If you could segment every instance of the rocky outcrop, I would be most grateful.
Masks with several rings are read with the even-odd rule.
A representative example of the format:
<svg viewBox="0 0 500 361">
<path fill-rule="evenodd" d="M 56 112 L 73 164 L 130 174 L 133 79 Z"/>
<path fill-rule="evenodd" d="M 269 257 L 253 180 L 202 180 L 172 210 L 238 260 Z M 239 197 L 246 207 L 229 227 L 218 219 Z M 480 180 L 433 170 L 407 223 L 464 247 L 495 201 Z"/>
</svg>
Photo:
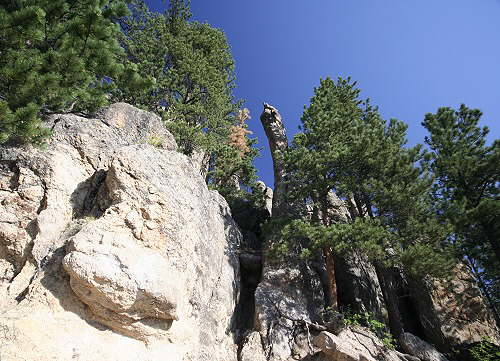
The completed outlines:
<svg viewBox="0 0 500 361">
<path fill-rule="evenodd" d="M 365 312 L 372 314 L 374 318 L 382 322 L 387 322 L 387 312 L 381 288 L 374 266 L 368 261 L 364 255 L 356 253 L 353 253 L 335 257 L 335 270 L 338 287 L 338 293 L 340 305 L 356 313 L 364 314 Z"/>
<path fill-rule="evenodd" d="M 380 360 L 389 361 L 420 361 L 417 357 L 396 351 L 382 343 L 376 335 L 369 331 L 360 327 L 350 327 L 342 331 L 337 335 L 324 331 L 317 335 L 313 340 L 313 344 L 318 348 L 323 360 L 340 361 L 376 361 Z"/>
<path fill-rule="evenodd" d="M 324 299 L 322 286 L 316 273 L 307 262 L 300 262 L 291 260 L 287 263 L 265 259 L 262 278 L 255 293 L 255 322 L 254 329 L 260 333 L 268 360 L 278 361 L 287 360 L 297 354 L 307 355 L 308 351 L 300 344 L 299 339 L 303 339 L 305 332 L 303 321 L 315 323 L 319 321 L 321 313 L 324 309 Z"/>
<path fill-rule="evenodd" d="M 292 357 L 298 358 L 312 355 L 304 344 L 305 324 L 314 323 L 323 308 L 336 296 L 340 310 L 348 309 L 357 313 L 370 313 L 372 317 L 386 324 L 396 338 L 405 333 L 411 332 L 433 343 L 442 352 L 450 352 L 455 346 L 477 341 L 486 336 L 498 343 L 498 330 L 492 317 L 472 279 L 464 280 L 464 274 L 458 272 L 451 284 L 446 285 L 445 281 L 435 282 L 410 280 L 399 267 L 388 268 L 381 264 L 372 264 L 363 254 L 338 254 L 333 257 L 334 272 L 326 272 L 328 256 L 328 251 L 306 262 L 298 259 L 299 250 L 292 249 L 288 258 L 274 261 L 264 258 L 262 280 L 255 292 L 256 328 L 260 333 L 269 360 L 286 360 Z M 288 142 L 281 117 L 277 109 L 265 103 L 261 119 L 268 138 L 274 165 L 275 185 L 272 214 L 273 218 L 302 216 L 302 212 L 287 198 L 286 180 L 288 173 L 281 154 L 287 150 Z M 344 201 L 331 192 L 326 200 L 326 207 L 320 210 L 312 204 L 306 205 L 308 218 L 327 220 L 330 224 L 346 222 L 359 216 L 362 210 L 356 208 L 351 200 Z M 328 292 L 330 284 L 336 284 L 336 292 Z M 353 356 L 344 356 L 348 359 L 357 359 Z M 329 295 L 321 300 L 319 296 Z M 316 297 L 311 298 L 311 291 Z M 320 322 L 329 321 L 323 318 Z"/>
<path fill-rule="evenodd" d="M 267 187 L 265 183 L 261 181 L 258 181 L 257 184 L 264 195 L 265 208 L 269 213 L 269 215 L 272 215 L 272 208 L 273 196 L 274 192 L 272 188 L 268 187 Z"/>
<path fill-rule="evenodd" d="M 412 355 L 417 357 L 423 361 L 448 361 L 444 355 L 440 353 L 431 345 L 410 333 L 403 333 L 400 338 L 400 343 L 404 351 Z"/>
<path fill-rule="evenodd" d="M 401 361 L 434 360 L 426 340 L 442 352 L 451 346 L 478 341 L 485 336 L 498 343 L 498 332 L 477 288 L 466 272 L 459 271 L 450 283 L 402 279 L 394 296 L 406 332 L 419 328 L 415 336 L 404 333 L 400 343 L 408 355 L 389 349 L 372 332 L 360 327 L 346 327 L 341 315 L 325 312 L 325 265 L 321 255 L 305 261 L 297 257 L 299 250 L 279 261 L 265 256 L 266 236 L 260 227 L 268 218 L 270 209 L 256 208 L 244 201 L 234 203 L 232 211 L 218 193 L 208 189 L 200 172 L 200 162 L 176 152 L 175 140 L 165 129 L 159 117 L 122 103 L 107 107 L 95 120 L 71 115 L 53 115 L 46 123 L 54 132 L 46 148 L 0 146 L 0 356 L 2 360 L 111 361 L 167 360 L 172 361 L 277 361 L 306 360 Z M 338 257 L 335 263 L 340 303 L 358 312 L 370 312 L 386 323 L 385 310 L 377 275 L 373 266 L 361 255 Z M 286 148 L 286 139 L 279 114 L 272 106 L 266 106 L 263 116 L 274 136 L 270 143 L 276 152 Z M 334 222 L 348 221 L 350 214 L 343 201 L 332 195 L 328 216 Z M 293 215 L 286 199 L 281 182 L 273 199 L 273 216 Z M 272 191 L 263 185 L 268 201 Z M 409 326 L 416 319 L 420 328 Z"/>
<path fill-rule="evenodd" d="M 434 280 L 430 279 L 420 280 L 411 280 L 410 285 L 411 294 L 417 306 L 419 318 L 426 338 L 444 352 L 448 352 L 455 346 L 477 342 L 487 338 L 500 346 L 500 331 L 497 326 L 494 318 L 484 299 L 476 282 L 464 266 L 458 266 L 453 273 L 453 277 L 449 280 Z"/>
<path fill-rule="evenodd" d="M 275 361 L 287 360 L 293 356 L 305 357 L 308 353 L 299 340 L 304 340 L 304 333 L 300 321 L 317 322 L 324 307 L 324 300 L 323 287 L 318 273 L 309 262 L 298 259 L 296 250 L 291 251 L 296 255 L 283 260 L 275 260 L 265 257 L 263 261 L 262 278 L 255 292 L 255 316 L 254 327 L 260 334 L 267 359 Z M 264 102 L 264 109 L 260 118 L 268 139 L 273 160 L 274 176 L 275 181 L 272 202 L 272 218 L 296 217 L 299 213 L 288 197 L 286 180 L 287 172 L 286 166 L 281 156 L 288 149 L 288 142 L 281 116 L 276 108 Z M 265 240 L 268 247 L 273 241 L 268 236 Z"/>
<path fill-rule="evenodd" d="M 87 119 L 69 115 L 54 116 L 46 123 L 55 132 L 45 150 L 32 147 L 0 149 L 0 215 L 0 244 L 2 300 L 0 319 L 0 340 L 2 360 L 160 360 L 237 360 L 237 347 L 234 341 L 234 313 L 239 295 L 239 264 L 236 250 L 242 237 L 231 216 L 227 203 L 217 192 L 209 191 L 192 160 L 175 151 L 175 142 L 158 117 L 125 104 L 116 104 L 106 109 L 97 119 Z"/>
</svg>

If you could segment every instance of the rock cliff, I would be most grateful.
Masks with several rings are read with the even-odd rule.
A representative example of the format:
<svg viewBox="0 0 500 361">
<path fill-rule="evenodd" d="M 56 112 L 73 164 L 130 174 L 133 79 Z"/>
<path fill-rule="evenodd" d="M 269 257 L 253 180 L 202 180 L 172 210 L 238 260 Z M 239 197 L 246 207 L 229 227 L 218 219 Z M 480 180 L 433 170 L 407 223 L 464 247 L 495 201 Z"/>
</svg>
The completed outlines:
<svg viewBox="0 0 500 361">
<path fill-rule="evenodd" d="M 285 184 L 277 183 L 274 193 L 262 184 L 266 194 L 266 208 L 257 209 L 243 202 L 229 206 L 217 192 L 207 189 L 198 161 L 177 153 L 175 141 L 157 116 L 122 103 L 105 108 L 94 120 L 72 115 L 53 115 L 45 124 L 54 131 L 49 144 L 44 148 L 0 146 L 0 359 L 10 361 L 24 360 L 137 361 L 289 361 L 293 360 L 340 361 L 422 361 L 445 360 L 444 352 L 454 345 L 477 341 L 486 336 L 498 343 L 498 331 L 472 281 L 464 273 L 458 273 L 451 286 L 427 280 L 406 280 L 401 286 L 405 302 L 403 318 L 419 325 L 402 335 L 399 351 L 391 349 L 369 330 L 358 326 L 346 327 L 342 319 L 324 315 L 325 299 L 322 284 L 325 266 L 320 258 L 310 261 L 291 259 L 271 260 L 265 253 L 266 236 L 259 227 L 271 215 L 280 216 L 287 210 Z M 336 259 L 340 299 L 360 312 L 370 311 L 384 322 L 387 311 L 374 267 L 361 257 Z M 267 105 L 261 119 L 273 123 L 266 128 L 274 152 L 287 147 L 282 120 L 275 108 Z M 333 197 L 331 218 L 341 221 L 350 215 L 340 199 Z M 279 163 L 274 165 L 278 181 L 286 172 Z"/>
<path fill-rule="evenodd" d="M 0 150 L 0 248 L 2 288 L 0 322 L 0 351 L 2 360 L 236 360 L 234 312 L 239 297 L 239 265 L 236 251 L 241 240 L 240 231 L 232 219 L 226 202 L 217 192 L 208 190 L 193 161 L 177 152 L 174 139 L 164 128 L 158 117 L 125 104 L 115 104 L 105 110 L 99 119 L 84 119 L 68 115 L 52 117 L 47 124 L 53 128 L 54 134 L 46 149 L 5 147 Z"/>
</svg>

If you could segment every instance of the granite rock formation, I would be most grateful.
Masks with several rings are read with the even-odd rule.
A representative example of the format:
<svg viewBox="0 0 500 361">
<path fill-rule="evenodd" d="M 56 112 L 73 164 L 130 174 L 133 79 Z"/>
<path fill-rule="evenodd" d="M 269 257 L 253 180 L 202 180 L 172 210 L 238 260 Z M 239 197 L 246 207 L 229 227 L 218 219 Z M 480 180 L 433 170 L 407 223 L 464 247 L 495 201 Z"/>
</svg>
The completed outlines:
<svg viewBox="0 0 500 361">
<path fill-rule="evenodd" d="M 232 219 L 226 202 L 217 192 L 209 191 L 192 160 L 176 151 L 175 142 L 158 117 L 125 104 L 115 104 L 108 108 L 96 119 L 85 119 L 70 115 L 53 116 L 47 123 L 55 132 L 46 149 L 2 147 L 0 151 L 1 179 L 0 233 L 2 289 L 0 321 L 1 360 L 178 360 L 236 360 L 237 347 L 234 342 L 234 312 L 239 296 L 239 264 L 236 250 L 241 240 L 241 233 Z"/>
<path fill-rule="evenodd" d="M 479 291 L 466 271 L 458 270 L 451 282 L 402 279 L 395 297 L 402 300 L 399 308 L 405 328 L 398 351 L 391 349 L 366 328 L 345 325 L 341 316 L 325 313 L 324 280 L 325 265 L 320 256 L 306 261 L 293 256 L 276 261 L 266 256 L 266 235 L 260 226 L 271 216 L 296 215 L 287 200 L 283 180 L 287 170 L 278 163 L 275 193 L 263 185 L 268 203 L 265 208 L 257 208 L 245 201 L 229 206 L 217 192 L 209 190 L 200 171 L 200 161 L 178 153 L 175 141 L 157 116 L 120 102 L 105 109 L 93 119 L 69 115 L 53 115 L 45 123 L 54 133 L 45 148 L 0 146 L 0 360 L 61 361 L 140 361 L 144 360 L 193 361 L 419 361 L 442 360 L 449 348 L 479 341 L 485 335 L 498 344 L 498 331 Z M 387 322 L 387 310 L 382 295 L 383 287 L 373 266 L 360 255 L 340 256 L 335 262 L 340 301 L 357 312 L 372 312 L 380 321 Z M 281 117 L 274 107 L 266 105 L 262 118 L 266 123 L 274 160 L 281 161 L 276 152 L 286 150 L 287 142 Z M 350 208 L 332 194 L 329 216 L 335 222 L 349 221 Z"/>
</svg>

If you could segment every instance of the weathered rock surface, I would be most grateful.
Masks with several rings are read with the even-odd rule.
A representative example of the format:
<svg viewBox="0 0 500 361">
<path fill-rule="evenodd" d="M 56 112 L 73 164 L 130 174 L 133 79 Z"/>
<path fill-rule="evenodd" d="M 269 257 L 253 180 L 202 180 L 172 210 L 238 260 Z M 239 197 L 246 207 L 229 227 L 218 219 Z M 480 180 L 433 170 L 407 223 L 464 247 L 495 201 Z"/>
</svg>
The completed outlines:
<svg viewBox="0 0 500 361">
<path fill-rule="evenodd" d="M 261 337 L 258 332 L 251 332 L 244 341 L 241 352 L 240 353 L 240 357 L 239 361 L 265 361 L 267 360 L 262 346 Z"/>
<path fill-rule="evenodd" d="M 417 357 L 423 361 L 448 361 L 444 355 L 440 353 L 431 345 L 410 333 L 405 333 L 401 335 L 400 340 L 401 345 L 405 352 L 412 355 Z"/>
<path fill-rule="evenodd" d="M 269 213 L 269 215 L 272 215 L 272 208 L 273 196 L 274 192 L 272 188 L 268 187 L 264 182 L 258 180 L 257 184 L 260 188 L 264 194 L 265 200 L 265 207 Z"/>
<path fill-rule="evenodd" d="M 489 338 L 494 343 L 500 346 L 500 331 L 496 325 L 494 317 L 485 302 L 478 287 L 471 274 L 462 266 L 455 269 L 453 278 L 448 281 L 425 280 L 411 283 L 411 293 L 417 305 L 419 318 L 424 330 L 426 338 L 444 352 L 449 352 L 451 347 L 480 341 L 485 338 Z"/>
<path fill-rule="evenodd" d="M 70 115 L 53 116 L 48 123 L 55 132 L 46 150 L 34 148 L 0 148 L 0 272 L 1 277 L 0 350 L 2 360 L 173 360 L 236 360 L 237 348 L 233 339 L 234 324 L 233 316 L 239 293 L 239 265 L 236 251 L 241 235 L 224 200 L 217 192 L 209 191 L 192 160 L 176 152 L 175 142 L 158 117 L 125 104 L 115 104 L 105 110 L 99 119 L 85 119 Z"/>
<path fill-rule="evenodd" d="M 323 359 L 333 361 L 376 361 L 380 360 L 387 361 L 418 361 L 418 359 L 407 354 L 403 354 L 387 347 L 371 332 L 360 327 L 350 327 L 342 331 L 337 335 L 324 331 L 313 338 L 313 343 L 319 350 L 322 355 Z"/>
<path fill-rule="evenodd" d="M 46 148 L 0 146 L 0 358 L 4 360 L 157 361 L 289 361 L 293 360 L 326 361 L 419 361 L 415 357 L 387 349 L 375 335 L 363 328 L 334 327 L 335 320 L 324 313 L 325 299 L 324 263 L 320 256 L 306 261 L 294 256 L 278 261 L 267 258 L 263 249 L 264 235 L 260 226 L 268 217 L 271 210 L 253 208 L 244 202 L 240 208 L 233 207 L 235 219 L 243 232 L 238 228 L 224 199 L 216 192 L 207 190 L 200 168 L 200 160 L 186 157 L 176 152 L 176 143 L 158 117 L 125 104 L 114 104 L 103 111 L 96 120 L 69 115 L 55 115 L 46 122 L 55 133 Z M 417 334 L 440 349 L 454 345 L 477 341 L 486 336 L 498 343 L 498 331 L 477 289 L 467 274 L 458 272 L 451 284 L 439 283 L 412 284 L 412 294 L 394 294 L 394 298 L 415 300 L 417 308 L 398 307 L 407 319 L 413 317 L 425 328 Z M 380 283 L 372 266 L 361 256 L 341 259 L 336 264 L 341 302 L 359 312 L 372 312 L 382 322 L 386 318 Z M 286 148 L 286 138 L 279 113 L 272 106 L 266 106 L 262 119 L 273 133 L 270 143 L 275 153 Z M 274 216 L 294 215 L 295 206 L 289 207 L 280 182 L 273 200 Z M 426 361 L 441 360 L 419 342 L 403 340 L 411 353 Z M 329 216 L 336 222 L 347 221 L 350 211 L 340 199 L 333 197 Z M 273 192 L 266 188 L 268 203 Z M 286 175 L 286 169 L 278 168 L 277 172 Z"/>
<path fill-rule="evenodd" d="M 297 336 L 304 332 L 300 321 L 317 322 L 324 307 L 323 290 L 317 275 L 306 262 L 292 262 L 284 263 L 265 260 L 263 268 L 263 275 L 255 293 L 255 322 L 254 327 L 260 334 L 269 360 L 277 361 L 286 360 L 297 353 Z M 299 349 L 307 354 L 308 351 L 299 345 Z"/>
<path fill-rule="evenodd" d="M 341 305 L 349 305 L 353 312 L 363 314 L 366 312 L 371 314 L 378 320 L 382 322 L 387 321 L 387 312 L 380 284 L 374 266 L 361 254 L 353 253 L 335 257 L 335 266 L 338 289 L 339 300 Z"/>
</svg>

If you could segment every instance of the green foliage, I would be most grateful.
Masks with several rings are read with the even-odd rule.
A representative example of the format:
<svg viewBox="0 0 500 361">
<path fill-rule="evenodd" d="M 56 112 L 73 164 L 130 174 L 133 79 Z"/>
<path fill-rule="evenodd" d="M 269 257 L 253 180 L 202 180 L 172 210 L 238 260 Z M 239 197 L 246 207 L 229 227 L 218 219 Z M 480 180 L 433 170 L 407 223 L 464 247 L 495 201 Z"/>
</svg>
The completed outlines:
<svg viewBox="0 0 500 361">
<path fill-rule="evenodd" d="M 155 135 L 152 135 L 148 138 L 147 143 L 155 147 L 160 148 L 162 147 L 165 141 L 163 137 Z"/>
<path fill-rule="evenodd" d="M 157 113 L 163 117 L 184 152 L 189 155 L 198 147 L 205 148 L 215 147 L 215 142 L 229 135 L 229 128 L 233 121 L 231 114 L 237 112 L 238 106 L 233 100 L 232 91 L 234 84 L 234 62 L 227 41 L 223 32 L 208 25 L 188 21 L 190 14 L 182 1 L 172 1 L 168 13 L 162 14 L 149 11 L 144 3 L 139 1 L 132 7 L 133 15 L 120 21 L 123 31 L 120 41 L 125 50 L 124 62 L 133 65 L 137 70 L 137 77 L 151 81 L 147 88 L 130 87 L 127 81 L 119 82 L 118 88 L 114 94 L 115 98 Z"/>
<path fill-rule="evenodd" d="M 371 313 L 367 312 L 362 314 L 358 313 L 346 312 L 344 315 L 344 324 L 348 326 L 360 326 L 368 328 L 372 332 L 378 336 L 386 347 L 390 349 L 395 349 L 396 345 L 396 341 L 392 335 L 388 330 L 386 325 L 376 319 Z"/>
<path fill-rule="evenodd" d="M 46 114 L 70 112 L 84 114 L 92 113 L 111 100 L 124 101 L 161 115 L 183 152 L 191 156 L 195 151 L 207 155 L 208 182 L 230 198 L 242 194 L 256 198 L 257 194 L 248 194 L 247 189 L 255 186 L 256 173 L 252 162 L 258 151 L 251 146 L 256 142 L 247 137 L 247 125 L 242 123 L 238 111 L 240 103 L 234 100 L 232 93 L 234 86 L 234 62 L 224 33 L 208 25 L 188 21 L 191 15 L 188 0 L 171 0 L 166 14 L 151 13 L 144 2 L 137 0 L 9 0 L 0 5 L 0 127 L 0 144 L 9 140 L 39 143 L 51 132 L 41 126 L 41 118 Z M 231 131 L 237 128 L 243 136 L 239 137 L 237 145 L 231 144 Z M 160 139 L 149 139 L 149 143 L 160 147 Z M 239 184 L 245 185 L 245 191 L 237 191 Z"/>
<path fill-rule="evenodd" d="M 476 109 L 470 109 L 462 104 L 459 109 L 441 108 L 434 114 L 427 114 L 423 123 L 430 135 L 425 139 L 431 150 L 428 161 L 429 168 L 434 174 L 436 178 L 433 188 L 433 195 L 435 210 L 441 221 L 450 223 L 453 227 L 454 235 L 453 242 L 460 256 L 466 257 L 483 287 L 498 310 L 500 303 L 500 227 L 500 215 L 500 141 L 496 140 L 490 145 L 486 145 L 486 137 L 489 131 L 486 127 L 480 128 L 479 123 L 482 113 Z"/>
<path fill-rule="evenodd" d="M 306 238 L 310 240 L 309 249 L 317 249 L 327 244 L 336 252 L 361 250 L 372 259 L 387 265 L 397 264 L 405 266 L 406 271 L 420 275 L 426 274 L 443 275 L 450 268 L 452 261 L 443 247 L 449 228 L 435 221 L 431 208 L 428 190 L 431 184 L 431 178 L 419 164 L 425 156 L 421 146 L 406 147 L 406 126 L 403 122 L 393 119 L 387 122 L 381 118 L 377 108 L 372 106 L 368 100 L 359 100 L 359 91 L 350 80 L 339 79 L 336 83 L 329 78 L 322 80 L 302 118 L 303 130 L 294 137 L 292 147 L 284 157 L 290 171 L 289 182 L 295 199 L 303 199 L 311 203 L 315 213 L 310 221 L 301 220 L 289 222 L 282 230 L 283 238 L 289 242 Z M 328 211 L 328 194 L 333 191 L 346 201 L 351 209 L 352 219 L 345 223 L 334 224 L 325 216 Z"/>
<path fill-rule="evenodd" d="M 124 0 L 22 0 L 6 0 L 0 6 L 0 143 L 10 140 L 29 142 L 39 142 L 50 133 L 41 126 L 40 116 L 52 112 L 91 112 L 106 103 L 105 95 L 111 86 L 108 79 L 117 77 L 124 71 L 123 67 L 117 60 L 122 51 L 116 39 L 119 29 L 113 22 L 128 12 Z"/>
<path fill-rule="evenodd" d="M 500 347 L 492 343 L 487 339 L 486 339 L 474 345 L 469 351 L 471 356 L 474 361 L 496 361 L 500 359 Z"/>
<path fill-rule="evenodd" d="M 237 183 L 253 187 L 256 176 L 252 162 L 258 151 L 250 146 L 255 142 L 245 137 L 245 141 L 250 149 L 243 153 L 230 142 L 231 131 L 234 126 L 247 127 L 241 124 L 238 111 L 241 102 L 235 101 L 232 93 L 234 86 L 234 61 L 226 38 L 223 32 L 206 24 L 190 21 L 189 1 L 172 0 L 166 14 L 152 13 L 142 1 L 134 1 L 131 7 L 132 15 L 120 21 L 122 31 L 120 42 L 126 52 L 122 60 L 126 66 L 137 70 L 133 75 L 136 79 L 131 83 L 129 78 L 123 77 L 117 80 L 118 87 L 113 93 L 113 99 L 127 102 L 160 115 L 175 138 L 181 150 L 188 155 L 198 152 L 204 153 L 208 159 L 208 171 L 207 182 L 218 189 L 227 197 L 235 196 Z"/>
<path fill-rule="evenodd" d="M 84 223 L 89 223 L 94 221 L 98 218 L 92 215 L 86 215 L 88 216 L 84 216 L 82 219 Z"/>
</svg>

